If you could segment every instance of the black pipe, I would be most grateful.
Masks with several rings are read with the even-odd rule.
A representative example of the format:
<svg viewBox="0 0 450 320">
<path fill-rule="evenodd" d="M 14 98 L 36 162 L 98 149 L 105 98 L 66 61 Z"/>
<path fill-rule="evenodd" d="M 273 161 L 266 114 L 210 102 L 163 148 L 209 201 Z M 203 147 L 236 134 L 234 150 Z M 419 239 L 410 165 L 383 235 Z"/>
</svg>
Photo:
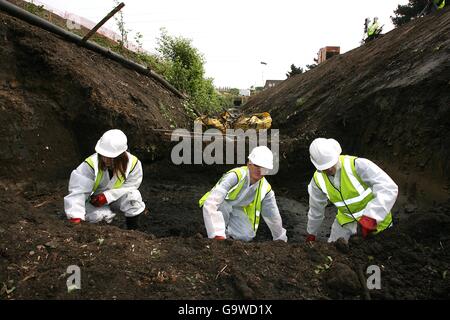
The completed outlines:
<svg viewBox="0 0 450 320">
<path fill-rule="evenodd" d="M 12 16 L 55 34 L 59 35 L 64 39 L 75 43 L 78 45 L 103 55 L 110 59 L 116 61 L 129 68 L 154 79 L 170 91 L 180 98 L 185 99 L 186 97 L 166 80 L 158 74 L 142 65 L 127 59 L 120 55 L 90 41 L 82 41 L 82 37 L 68 31 L 53 24 L 48 21 L 37 16 L 12 4 L 5 0 L 0 0 L 0 9 Z"/>
</svg>

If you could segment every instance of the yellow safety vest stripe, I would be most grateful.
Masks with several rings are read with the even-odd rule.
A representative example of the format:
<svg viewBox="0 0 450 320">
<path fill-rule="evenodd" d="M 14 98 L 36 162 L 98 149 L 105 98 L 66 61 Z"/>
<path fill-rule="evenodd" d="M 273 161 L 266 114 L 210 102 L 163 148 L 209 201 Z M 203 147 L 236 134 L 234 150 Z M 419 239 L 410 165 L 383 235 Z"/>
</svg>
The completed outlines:
<svg viewBox="0 0 450 320">
<path fill-rule="evenodd" d="M 97 164 L 97 168 L 95 168 L 94 157 L 97 155 L 95 155 L 88 157 L 85 161 L 94 171 L 95 176 L 95 180 L 92 192 L 93 194 L 97 190 L 100 183 L 103 177 L 104 173 L 102 170 L 99 170 L 98 163 L 98 159 L 96 159 Z M 125 174 L 127 176 L 134 170 L 138 162 L 138 158 L 136 156 L 132 155 L 131 156 L 131 164 L 129 172 Z M 127 179 L 121 176 L 118 176 L 116 181 L 113 187 L 113 189 L 117 189 L 121 187 L 126 180 Z"/>
<path fill-rule="evenodd" d="M 341 166 L 341 174 L 340 189 L 336 188 L 331 182 L 325 173 L 316 171 L 314 174 L 314 179 L 319 188 L 326 194 L 328 199 L 337 207 L 338 211 L 336 217 L 337 221 L 342 225 L 356 221 L 358 221 L 362 216 L 367 205 L 374 197 L 372 191 L 362 180 L 356 172 L 355 163 L 356 157 L 348 156 L 340 156 L 339 159 Z M 385 219 L 377 225 L 377 233 L 389 227 L 392 222 L 392 216 L 389 212 Z"/>
<path fill-rule="evenodd" d="M 254 200 L 248 205 L 243 208 L 251 223 L 255 232 L 258 228 L 260 219 L 260 215 L 262 208 L 261 204 L 266 195 L 272 190 L 271 186 L 264 177 L 260 181 L 256 192 Z M 247 165 L 242 167 L 236 168 L 229 171 L 227 173 L 233 172 L 237 175 L 238 179 L 238 183 L 227 192 L 226 200 L 235 200 L 244 186 L 245 176 L 248 175 L 248 169 Z M 209 196 L 212 190 L 212 189 L 204 195 L 199 201 L 199 206 L 202 207 L 204 203 Z M 220 183 L 220 179 L 216 185 Z"/>
</svg>

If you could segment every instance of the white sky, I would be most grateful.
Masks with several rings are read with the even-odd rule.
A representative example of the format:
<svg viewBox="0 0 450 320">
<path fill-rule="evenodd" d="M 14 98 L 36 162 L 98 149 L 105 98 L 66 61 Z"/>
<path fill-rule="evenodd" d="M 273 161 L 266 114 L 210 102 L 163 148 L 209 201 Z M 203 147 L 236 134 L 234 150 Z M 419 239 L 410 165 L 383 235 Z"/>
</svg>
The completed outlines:
<svg viewBox="0 0 450 320">
<path fill-rule="evenodd" d="M 409 0 L 322 0 L 318 1 L 292 0 L 229 0 L 225 1 L 209 0 L 156 0 L 152 1 L 122 0 L 125 4 L 123 10 L 126 28 L 132 30 L 129 35 L 129 40 L 133 39 L 134 33 L 138 31 L 143 34 L 144 49 L 154 53 L 161 26 L 165 27 L 170 35 L 184 37 L 193 40 L 193 45 L 204 55 L 206 75 L 213 78 L 216 86 L 238 87 L 242 89 L 262 85 L 266 79 L 286 79 L 285 74 L 293 63 L 297 66 L 311 65 L 320 47 L 328 46 L 341 46 L 341 54 L 358 46 L 363 36 L 364 18 L 378 16 L 380 24 L 384 24 L 383 32 L 387 32 L 393 28 L 390 17 L 399 4 L 405 5 Z M 71 12 L 96 22 L 102 19 L 115 5 L 114 0 L 39 0 L 59 10 Z M 106 25 L 109 29 L 119 32 L 115 22 L 112 18 Z M 267 66 L 261 65 L 261 61 L 267 62 Z"/>
</svg>

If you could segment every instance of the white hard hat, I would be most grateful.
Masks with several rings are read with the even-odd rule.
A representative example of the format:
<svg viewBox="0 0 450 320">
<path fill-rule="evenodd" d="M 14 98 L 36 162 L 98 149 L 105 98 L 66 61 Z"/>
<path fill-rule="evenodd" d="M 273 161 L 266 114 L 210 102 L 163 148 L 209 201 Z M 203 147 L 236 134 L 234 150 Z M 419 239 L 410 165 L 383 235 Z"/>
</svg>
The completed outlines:
<svg viewBox="0 0 450 320">
<path fill-rule="evenodd" d="M 128 149 L 127 142 L 127 138 L 125 134 L 120 130 L 116 129 L 112 129 L 105 132 L 102 136 L 98 141 L 96 145 L 95 150 L 98 154 L 111 158 L 115 158 L 121 154 Z"/>
<path fill-rule="evenodd" d="M 318 170 L 325 170 L 330 168 L 334 166 L 338 161 L 342 150 L 340 145 L 335 139 L 317 138 L 311 143 L 309 150 L 310 152 L 310 157 L 311 161 Z"/>
<path fill-rule="evenodd" d="M 264 146 L 258 146 L 253 149 L 248 157 L 249 160 L 254 164 L 261 167 L 271 170 L 273 169 L 273 154 L 271 150 L 268 147 Z"/>
</svg>

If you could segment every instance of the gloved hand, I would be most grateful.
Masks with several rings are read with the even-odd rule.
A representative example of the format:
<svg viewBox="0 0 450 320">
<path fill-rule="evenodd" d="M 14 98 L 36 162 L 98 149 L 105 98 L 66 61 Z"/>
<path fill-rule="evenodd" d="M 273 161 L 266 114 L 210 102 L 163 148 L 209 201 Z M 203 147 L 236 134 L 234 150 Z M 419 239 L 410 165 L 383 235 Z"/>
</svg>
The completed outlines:
<svg viewBox="0 0 450 320">
<path fill-rule="evenodd" d="M 96 207 L 101 207 L 106 204 L 107 204 L 107 200 L 105 195 L 102 193 L 95 196 L 92 196 L 90 200 L 90 203 Z"/>
<path fill-rule="evenodd" d="M 221 236 L 215 236 L 214 239 L 217 240 L 225 240 L 225 237 Z"/>
<path fill-rule="evenodd" d="M 368 234 L 376 230 L 377 223 L 375 219 L 368 217 L 363 215 L 359 221 L 358 221 L 361 226 L 362 234 L 363 238 L 366 238 Z"/>
<path fill-rule="evenodd" d="M 316 240 L 316 236 L 314 235 L 308 234 L 305 240 L 307 242 L 314 242 Z"/>
<path fill-rule="evenodd" d="M 81 223 L 81 219 L 79 218 L 73 218 L 69 219 L 70 222 L 74 224 L 79 224 Z"/>
</svg>

